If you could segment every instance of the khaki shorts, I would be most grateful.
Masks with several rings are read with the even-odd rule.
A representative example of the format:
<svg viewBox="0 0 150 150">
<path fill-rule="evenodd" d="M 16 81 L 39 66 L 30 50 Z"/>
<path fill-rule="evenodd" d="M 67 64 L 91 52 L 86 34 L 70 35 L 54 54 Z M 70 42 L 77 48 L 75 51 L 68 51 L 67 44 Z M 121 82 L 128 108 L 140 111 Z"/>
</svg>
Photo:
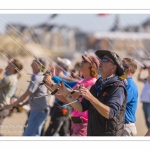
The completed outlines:
<svg viewBox="0 0 150 150">
<path fill-rule="evenodd" d="M 124 127 L 123 136 L 136 136 L 137 132 L 137 130 L 135 124 L 136 123 L 127 123 L 129 124 L 124 124 Z"/>
</svg>

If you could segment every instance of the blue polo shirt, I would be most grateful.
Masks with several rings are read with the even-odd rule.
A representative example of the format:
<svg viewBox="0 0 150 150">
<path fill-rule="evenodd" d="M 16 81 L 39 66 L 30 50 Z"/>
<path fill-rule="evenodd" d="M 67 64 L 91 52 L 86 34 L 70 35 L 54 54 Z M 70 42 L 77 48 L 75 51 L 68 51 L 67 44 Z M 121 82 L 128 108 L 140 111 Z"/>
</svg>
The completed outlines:
<svg viewBox="0 0 150 150">
<path fill-rule="evenodd" d="M 138 90 L 137 86 L 133 80 L 133 79 L 129 77 L 125 79 L 127 80 L 127 82 L 125 86 L 127 91 L 128 96 L 127 101 L 125 116 L 125 123 L 129 122 L 133 122 L 133 124 L 136 120 L 136 118 L 135 114 L 137 109 L 138 99 Z"/>
</svg>

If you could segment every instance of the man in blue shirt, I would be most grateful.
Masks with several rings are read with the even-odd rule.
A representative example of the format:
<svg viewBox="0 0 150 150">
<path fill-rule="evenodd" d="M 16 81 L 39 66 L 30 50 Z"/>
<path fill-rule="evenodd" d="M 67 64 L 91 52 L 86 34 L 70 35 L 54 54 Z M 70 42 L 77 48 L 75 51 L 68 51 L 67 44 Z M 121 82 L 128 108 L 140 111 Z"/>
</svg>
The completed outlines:
<svg viewBox="0 0 150 150">
<path fill-rule="evenodd" d="M 123 66 L 127 77 L 125 81 L 125 85 L 128 95 L 127 103 L 126 106 L 125 119 L 124 130 L 123 135 L 126 136 L 134 136 L 137 134 L 136 125 L 135 127 L 136 118 L 135 114 L 137 109 L 138 99 L 138 90 L 137 86 L 133 80 L 132 75 L 133 77 L 133 75 L 137 69 L 137 65 L 135 61 L 132 59 L 128 58 L 124 58 L 123 61 Z"/>
</svg>

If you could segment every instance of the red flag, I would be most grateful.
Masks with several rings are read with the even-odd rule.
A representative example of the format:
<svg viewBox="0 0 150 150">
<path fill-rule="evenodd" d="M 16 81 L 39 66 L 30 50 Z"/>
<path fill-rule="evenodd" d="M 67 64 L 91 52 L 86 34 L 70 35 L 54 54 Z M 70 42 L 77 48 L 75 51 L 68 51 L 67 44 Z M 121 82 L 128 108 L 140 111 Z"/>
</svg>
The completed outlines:
<svg viewBox="0 0 150 150">
<path fill-rule="evenodd" d="M 98 14 L 98 16 L 106 16 L 110 14 L 108 14 Z"/>
</svg>

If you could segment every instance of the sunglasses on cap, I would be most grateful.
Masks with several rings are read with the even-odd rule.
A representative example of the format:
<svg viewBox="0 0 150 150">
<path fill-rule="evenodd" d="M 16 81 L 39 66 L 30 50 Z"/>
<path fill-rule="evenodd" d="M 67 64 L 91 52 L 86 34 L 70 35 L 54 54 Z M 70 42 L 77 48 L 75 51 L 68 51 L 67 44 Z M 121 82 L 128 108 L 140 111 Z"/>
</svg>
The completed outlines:
<svg viewBox="0 0 150 150">
<path fill-rule="evenodd" d="M 105 57 L 102 57 L 100 60 L 103 62 L 108 62 L 109 61 L 114 64 L 114 62 L 109 59 Z"/>
</svg>

